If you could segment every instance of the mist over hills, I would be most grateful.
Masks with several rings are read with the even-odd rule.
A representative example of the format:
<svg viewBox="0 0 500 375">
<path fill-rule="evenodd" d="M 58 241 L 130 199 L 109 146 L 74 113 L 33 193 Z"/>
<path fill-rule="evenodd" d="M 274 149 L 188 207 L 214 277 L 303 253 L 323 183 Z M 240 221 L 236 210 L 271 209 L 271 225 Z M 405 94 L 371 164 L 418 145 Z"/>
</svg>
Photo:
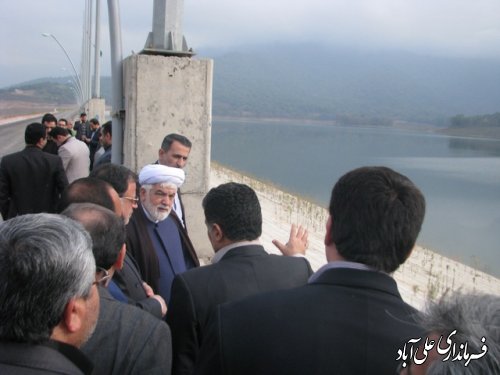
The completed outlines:
<svg viewBox="0 0 500 375">
<path fill-rule="evenodd" d="M 329 48 L 309 45 L 270 45 L 248 47 L 227 51 L 198 51 L 197 58 L 214 58 L 213 114 L 217 116 L 297 118 L 303 119 L 334 120 L 344 123 L 358 124 L 389 124 L 395 120 L 427 123 L 444 126 L 449 124 L 449 118 L 456 115 L 478 115 L 500 112 L 500 65 L 499 61 L 425 56 L 393 51 L 357 51 L 353 49 L 336 47 Z M 26 99 L 26 91 L 33 90 L 33 97 L 50 97 L 51 101 L 66 103 L 75 101 L 68 82 L 69 77 L 54 79 L 45 79 L 27 82 L 0 90 L 0 99 L 14 100 L 17 95 L 15 89 L 20 89 Z M 110 102 L 110 77 L 103 77 L 101 83 L 101 95 Z M 47 81 L 55 85 L 52 89 L 48 89 Z"/>
<path fill-rule="evenodd" d="M 390 120 L 401 120 L 442 124 L 451 116 L 458 114 L 470 115 L 496 112 L 500 110 L 500 63 L 495 61 L 456 59 L 421 56 L 402 52 L 361 52 L 344 48 L 329 49 L 309 46 L 281 46 L 257 48 L 227 53 L 215 59 L 214 96 L 214 113 L 238 115 L 257 114 L 261 116 L 336 119 L 342 122 L 376 122 Z"/>
</svg>

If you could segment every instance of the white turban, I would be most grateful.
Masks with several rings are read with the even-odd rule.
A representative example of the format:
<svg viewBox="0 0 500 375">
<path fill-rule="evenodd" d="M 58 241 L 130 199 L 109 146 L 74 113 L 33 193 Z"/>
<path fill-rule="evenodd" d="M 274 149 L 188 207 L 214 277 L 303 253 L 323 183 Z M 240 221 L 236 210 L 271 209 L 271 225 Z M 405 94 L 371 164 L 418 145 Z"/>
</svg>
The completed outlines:
<svg viewBox="0 0 500 375">
<path fill-rule="evenodd" d="M 167 183 L 175 185 L 178 189 L 182 185 L 185 179 L 185 173 L 182 169 L 178 168 L 170 167 L 159 164 L 150 164 L 143 167 L 139 174 L 139 183 L 142 185 L 151 185 L 161 183 Z"/>
</svg>

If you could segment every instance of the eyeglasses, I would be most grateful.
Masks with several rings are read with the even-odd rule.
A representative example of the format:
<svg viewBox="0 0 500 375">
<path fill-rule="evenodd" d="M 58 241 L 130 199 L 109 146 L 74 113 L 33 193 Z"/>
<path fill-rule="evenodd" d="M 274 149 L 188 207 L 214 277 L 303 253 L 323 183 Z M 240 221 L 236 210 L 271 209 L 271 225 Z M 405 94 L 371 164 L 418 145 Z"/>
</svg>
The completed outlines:
<svg viewBox="0 0 500 375">
<path fill-rule="evenodd" d="M 128 200 L 130 201 L 134 203 L 134 204 L 138 204 L 139 200 L 139 198 L 135 197 L 130 197 L 124 196 L 120 198 Z"/>
<path fill-rule="evenodd" d="M 104 287 L 108 287 L 107 286 L 108 283 L 111 278 L 111 276 L 107 270 L 101 267 L 96 267 L 96 281 L 93 282 L 93 284 Z"/>
</svg>

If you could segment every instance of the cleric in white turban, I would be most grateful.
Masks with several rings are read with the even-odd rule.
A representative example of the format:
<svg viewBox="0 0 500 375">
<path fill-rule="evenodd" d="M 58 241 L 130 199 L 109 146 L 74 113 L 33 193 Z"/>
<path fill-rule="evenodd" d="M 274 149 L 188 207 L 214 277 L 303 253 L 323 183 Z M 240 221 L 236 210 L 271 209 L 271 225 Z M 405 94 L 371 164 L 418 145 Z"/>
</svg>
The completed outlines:
<svg viewBox="0 0 500 375">
<path fill-rule="evenodd" d="M 133 213 L 127 228 L 127 251 L 136 261 L 145 282 L 168 303 L 173 279 L 177 274 L 199 265 L 196 253 L 187 233 L 173 209 L 174 201 L 180 186 L 184 183 L 185 175 L 183 169 L 170 167 L 159 164 L 151 164 L 145 166 L 139 173 L 140 192 L 139 193 L 140 205 Z"/>
<path fill-rule="evenodd" d="M 175 185 L 178 189 L 184 183 L 185 177 L 185 173 L 182 169 L 178 168 L 169 167 L 164 165 L 158 164 L 149 164 L 142 168 L 139 174 L 139 182 L 141 186 L 145 185 L 162 184 L 168 184 Z"/>
</svg>

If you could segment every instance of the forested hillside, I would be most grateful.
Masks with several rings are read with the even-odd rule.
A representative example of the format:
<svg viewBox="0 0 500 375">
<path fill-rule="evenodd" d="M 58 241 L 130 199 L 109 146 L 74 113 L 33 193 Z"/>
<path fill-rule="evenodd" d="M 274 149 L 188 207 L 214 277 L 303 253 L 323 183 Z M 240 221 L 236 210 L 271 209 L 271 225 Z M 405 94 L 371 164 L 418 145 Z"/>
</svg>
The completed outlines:
<svg viewBox="0 0 500 375">
<path fill-rule="evenodd" d="M 396 120 L 433 123 L 439 125 L 446 125 L 450 116 L 462 113 L 468 115 L 497 112 L 500 108 L 500 66 L 499 62 L 419 56 L 400 52 L 359 52 L 348 49 L 328 49 L 303 46 L 277 46 L 265 49 L 257 48 L 223 54 L 215 58 L 214 114 L 221 115 L 333 119 L 346 123 L 369 123 L 376 124 Z"/>
</svg>

